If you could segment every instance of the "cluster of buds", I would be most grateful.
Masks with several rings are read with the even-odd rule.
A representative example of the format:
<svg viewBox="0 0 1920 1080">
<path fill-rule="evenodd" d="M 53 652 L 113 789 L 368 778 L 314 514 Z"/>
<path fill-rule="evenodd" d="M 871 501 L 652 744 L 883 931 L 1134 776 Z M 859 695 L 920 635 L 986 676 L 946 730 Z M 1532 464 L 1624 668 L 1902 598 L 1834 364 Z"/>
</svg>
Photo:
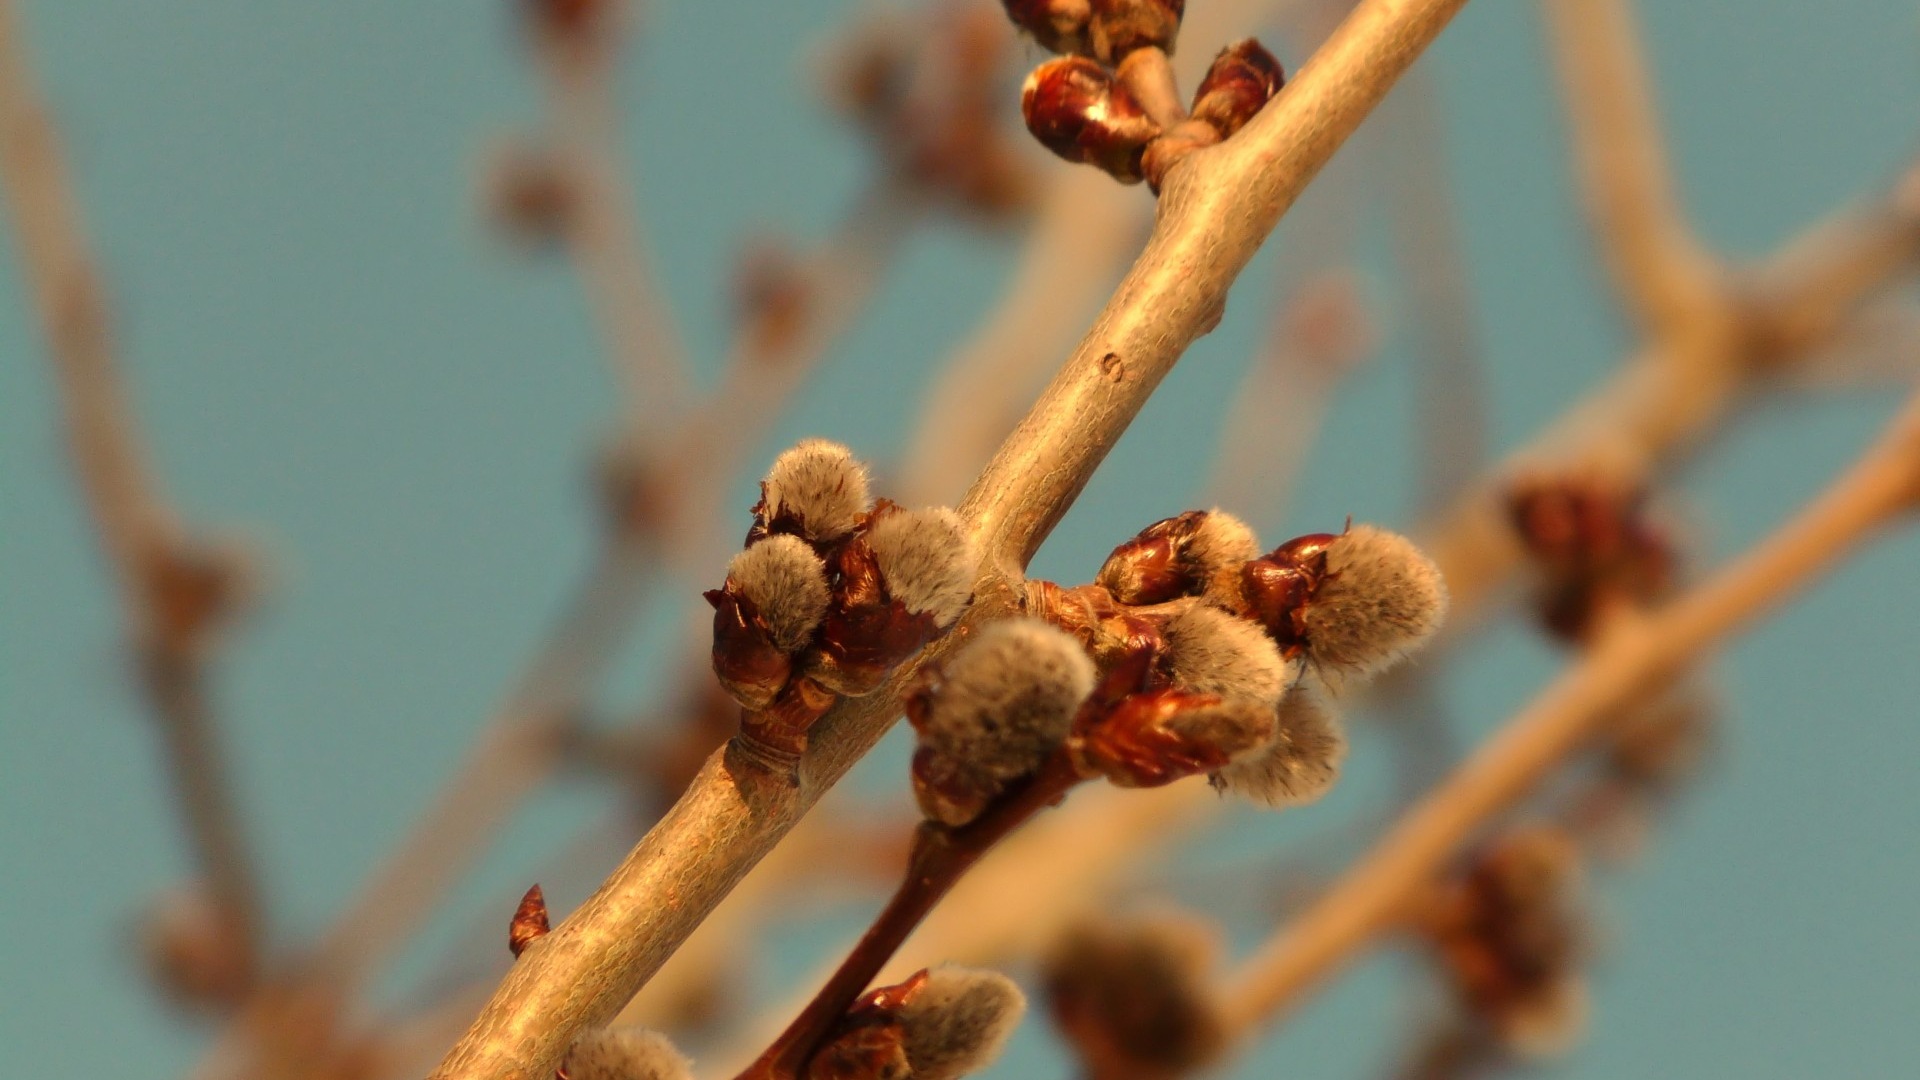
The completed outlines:
<svg viewBox="0 0 1920 1080">
<path fill-rule="evenodd" d="M 1198 1072 L 1217 1060 L 1227 1045 L 1227 1025 L 1221 1003 L 1210 982 L 1218 963 L 1219 941 L 1209 925 L 1187 916 L 1168 913 L 1123 920 L 1092 919 L 1072 926 L 1048 949 L 1041 962 L 1041 980 L 1056 1027 L 1077 1052 L 1087 1076 L 1110 1080 L 1169 1080 Z"/>
<path fill-rule="evenodd" d="M 1012 55 L 1011 36 L 1003 21 L 986 9 L 948 4 L 919 17 L 925 23 L 902 18 L 873 17 L 834 55 L 828 73 L 830 93 L 836 104 L 869 139 L 890 178 L 930 200 L 991 220 L 1004 219 L 1031 206 L 1034 190 L 1032 171 L 1002 125 L 1002 81 Z"/>
<path fill-rule="evenodd" d="M 969 534 L 949 508 L 909 510 L 869 496 L 866 471 L 844 446 L 811 439 L 778 456 L 764 482 L 744 550 L 730 562 L 724 587 L 704 593 L 714 609 L 712 663 L 723 689 L 746 710 L 743 723 L 765 746 L 796 752 L 803 747 L 806 729 L 840 696 L 862 696 L 878 688 L 894 669 L 954 624 L 970 602 L 977 558 Z"/>
<path fill-rule="evenodd" d="M 858 1000 L 807 1064 L 803 1080 L 954 1080 L 987 1067 L 997 1056 L 1025 1011 L 1025 997 L 1011 980 L 996 972 L 955 967 L 922 970 L 900 983 L 871 990 Z"/>
<path fill-rule="evenodd" d="M 1094 165 L 1126 184 L 1146 179 L 1156 192 L 1173 165 L 1191 152 L 1231 137 L 1281 89 L 1285 78 L 1280 63 L 1253 38 L 1235 42 L 1219 52 L 1199 86 L 1190 110 L 1181 104 L 1167 58 L 1175 44 L 1185 0 L 1003 0 L 1009 17 L 1045 48 L 1061 55 L 1035 69 L 1023 87 L 1022 110 L 1029 130 L 1047 148 L 1067 161 Z"/>
<path fill-rule="evenodd" d="M 1324 691 L 1376 673 L 1418 647 L 1440 626 L 1447 599 L 1437 568 L 1404 537 L 1368 525 L 1296 538 L 1263 555 L 1252 531 L 1236 518 L 1217 510 L 1189 512 L 1152 524 L 1113 551 L 1091 584 L 1069 588 L 1039 582 L 1031 604 L 1039 615 L 1071 632 L 1100 666 L 1109 670 L 1142 653 L 1153 654 L 1153 681 L 1171 689 L 1256 706 L 1270 717 L 1274 734 L 1261 748 L 1213 771 L 1215 784 L 1273 806 L 1311 801 L 1332 785 L 1345 750 L 1344 735 Z"/>
<path fill-rule="evenodd" d="M 1588 921 L 1580 893 L 1582 873 L 1578 847 L 1567 833 L 1547 825 L 1513 829 L 1486 844 L 1452 877 L 1438 886 L 1419 924 L 1464 1013 L 1508 1055 L 1536 1060 L 1564 1051 L 1584 1028 L 1587 998 L 1583 975 Z"/>
<path fill-rule="evenodd" d="M 1539 475 L 1516 479 L 1507 492 L 1508 513 L 1515 533 L 1541 572 L 1538 607 L 1541 624 L 1554 636 L 1574 643 L 1588 638 L 1601 615 L 1615 604 L 1641 608 L 1668 597 L 1675 585 L 1675 555 L 1669 535 L 1647 512 L 1645 491 L 1624 486 L 1597 475 Z"/>
</svg>

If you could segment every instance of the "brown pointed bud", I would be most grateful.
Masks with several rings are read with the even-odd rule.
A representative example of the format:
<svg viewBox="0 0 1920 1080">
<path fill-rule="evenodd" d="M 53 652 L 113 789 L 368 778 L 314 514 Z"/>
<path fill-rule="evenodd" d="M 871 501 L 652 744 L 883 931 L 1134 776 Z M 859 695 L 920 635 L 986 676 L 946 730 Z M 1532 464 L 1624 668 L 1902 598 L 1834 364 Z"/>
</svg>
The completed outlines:
<svg viewBox="0 0 1920 1080">
<path fill-rule="evenodd" d="M 1082 52 L 1087 48 L 1086 33 L 1092 9 L 1090 0 L 1002 0 L 1008 16 L 1014 24 L 1032 35 L 1041 46 L 1051 52 L 1064 55 Z"/>
<path fill-rule="evenodd" d="M 762 239 L 747 247 L 735 271 L 733 286 L 736 316 L 744 357 L 763 362 L 788 355 L 808 325 L 814 306 L 814 291 L 803 264 L 789 246 L 772 239 Z"/>
<path fill-rule="evenodd" d="M 1337 779 L 1348 748 L 1344 727 L 1323 697 L 1306 686 L 1297 686 L 1285 695 L 1276 713 L 1274 737 L 1262 747 L 1239 758 L 1213 774 L 1212 779 L 1216 787 L 1275 809 L 1313 802 L 1329 791 Z"/>
<path fill-rule="evenodd" d="M 1220 950 L 1216 936 L 1208 925 L 1193 918 L 1172 913 L 1124 921 L 1090 920 L 1073 925 L 1048 951 L 1041 962 L 1041 978 L 1055 1022 L 1080 1055 L 1084 1075 L 1100 1077 L 1175 1077 L 1196 1073 L 1218 1058 L 1226 1043 L 1226 1022 L 1210 983 Z"/>
<path fill-rule="evenodd" d="M 1069 635 L 1035 619 L 1014 618 L 989 625 L 907 699 L 907 715 L 919 737 L 912 768 L 914 792 L 926 817 L 954 827 L 970 822 L 1013 783 L 1031 774 L 1065 739 L 1077 708 L 1094 688 L 1095 668 L 1080 644 Z"/>
<path fill-rule="evenodd" d="M 1273 641 L 1256 622 L 1196 603 L 1165 621 L 1160 630 L 1164 643 L 1161 659 L 1162 670 L 1177 688 L 1275 708 L 1300 673 L 1300 662 L 1285 660 Z"/>
<path fill-rule="evenodd" d="M 807 543 L 791 535 L 773 535 L 755 544 L 732 559 L 724 588 L 703 594 L 714 609 L 712 661 L 717 677 L 732 696 L 750 708 L 762 708 L 774 699 L 791 676 L 794 654 L 806 646 L 828 609 L 829 592 L 823 563 Z"/>
<path fill-rule="evenodd" d="M 1029 76 L 1023 88 L 1022 109 L 1027 126 L 1042 145 L 1067 161 L 1094 165 L 1126 184 L 1142 180 L 1141 157 L 1146 147 L 1160 132 L 1160 127 L 1149 118 L 1134 97 L 1096 61 L 1083 57 L 1064 57 L 1044 63 Z"/>
<path fill-rule="evenodd" d="M 190 886 L 160 897 L 146 914 L 139 929 L 140 943 L 150 976 L 162 991 L 182 1004 L 196 1007 L 234 1004 L 247 992 L 253 981 L 253 962 L 250 950 L 202 887 Z"/>
<path fill-rule="evenodd" d="M 750 545 L 762 534 L 790 533 L 820 545 L 833 542 L 851 533 L 867 512 L 871 501 L 866 469 L 845 446 L 822 439 L 806 439 L 777 457 L 761 486 L 761 500 L 753 509 L 756 522 L 747 539 Z"/>
<path fill-rule="evenodd" d="M 523 896 L 510 922 L 508 942 L 512 955 L 518 958 L 533 941 L 547 934 L 551 929 L 548 912 L 541 887 L 536 882 Z"/>
<path fill-rule="evenodd" d="M 1172 53 L 1184 12 L 1184 0 L 1092 0 L 1092 15 L 1088 25 L 1089 44 L 1094 55 L 1108 64 L 1115 64 L 1136 49 L 1155 47 Z"/>
<path fill-rule="evenodd" d="M 158 544 L 144 550 L 140 558 L 150 624 L 146 629 L 150 641 L 180 653 L 193 652 L 210 643 L 252 600 L 260 590 L 259 554 L 255 547 L 235 535 L 184 538 Z"/>
<path fill-rule="evenodd" d="M 1278 60 L 1254 39 L 1246 38 L 1229 45 L 1216 57 L 1196 92 L 1192 115 L 1212 126 L 1222 139 L 1230 137 L 1255 115 L 1284 86 L 1284 73 Z"/>
<path fill-rule="evenodd" d="M 598 1029 L 583 1036 L 569 1049 L 559 1072 L 566 1080 L 693 1080 L 692 1064 L 663 1034 L 634 1026 L 617 1026 Z"/>
<path fill-rule="evenodd" d="M 1108 589 L 1119 602 L 1132 605 L 1156 604 L 1205 591 L 1217 576 L 1233 574 L 1240 566 L 1257 555 L 1259 547 L 1252 531 L 1238 519 L 1217 509 L 1209 511 L 1191 511 L 1156 522 L 1113 550 L 1095 577 L 1096 583 Z"/>
<path fill-rule="evenodd" d="M 1076 767 L 1083 775 L 1100 775 L 1121 787 L 1153 787 L 1221 768 L 1240 755 L 1252 751 L 1272 737 L 1275 723 L 1271 708 L 1168 687 L 1129 692 L 1134 685 L 1144 685 L 1150 680 L 1153 656 L 1144 653 L 1115 665 L 1075 718 L 1068 746 Z"/>
<path fill-rule="evenodd" d="M 486 220 L 506 237 L 528 251 L 555 246 L 563 242 L 568 224 L 577 207 L 577 194 L 572 178 L 550 148 L 522 140 L 515 140 L 492 149 L 482 166 L 479 196 L 480 209 Z"/>
<path fill-rule="evenodd" d="M 536 33 L 555 41 L 578 47 L 605 43 L 619 27 L 619 22 L 624 16 L 625 0 L 518 0 L 530 28 Z"/>
</svg>

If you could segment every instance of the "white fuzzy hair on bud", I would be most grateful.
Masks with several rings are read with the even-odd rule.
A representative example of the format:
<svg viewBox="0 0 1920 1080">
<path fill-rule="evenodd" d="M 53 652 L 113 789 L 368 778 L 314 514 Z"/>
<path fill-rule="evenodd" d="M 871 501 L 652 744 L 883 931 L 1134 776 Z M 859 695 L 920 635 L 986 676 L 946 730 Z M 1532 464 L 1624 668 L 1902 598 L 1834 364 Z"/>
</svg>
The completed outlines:
<svg viewBox="0 0 1920 1080">
<path fill-rule="evenodd" d="M 810 540 L 832 541 L 851 533 L 871 503 L 867 471 L 846 446 L 823 439 L 806 439 L 779 455 L 771 466 L 763 485 L 766 519 L 792 518 Z"/>
<path fill-rule="evenodd" d="M 917 723 L 921 753 L 936 784 L 935 792 L 920 791 L 923 810 L 948 824 L 963 824 L 991 797 L 1031 771 L 1066 738 L 1075 712 L 1092 691 L 1097 677 L 1096 669 L 1077 639 L 1035 618 L 1012 618 L 989 625 L 946 663 Z M 947 803 L 941 792 L 961 800 Z"/>
<path fill-rule="evenodd" d="M 954 1080 L 987 1067 L 998 1055 L 1024 1013 L 1027 1001 L 1015 982 L 997 972 L 957 967 L 933 968 L 926 981 L 897 1014 L 903 1030 L 905 1050 L 913 1080 Z"/>
<path fill-rule="evenodd" d="M 1342 724 L 1322 696 L 1301 685 L 1288 693 L 1278 707 L 1273 739 L 1252 753 L 1240 757 L 1213 775 L 1215 786 L 1275 809 L 1316 801 L 1334 785 L 1347 752 L 1347 741 Z"/>
<path fill-rule="evenodd" d="M 735 556 L 727 570 L 728 586 L 753 603 L 766 623 L 774 644 L 784 652 L 796 652 L 805 645 L 823 618 L 831 599 L 823 562 L 807 543 L 791 535 L 770 535 Z"/>
<path fill-rule="evenodd" d="M 977 562 L 976 549 L 963 523 L 952 510 L 942 507 L 880 514 L 864 536 L 872 550 L 889 594 L 913 613 L 929 612 L 940 627 L 951 625 L 970 603 Z"/>
<path fill-rule="evenodd" d="M 1215 507 L 1208 512 L 1187 542 L 1185 553 L 1187 560 L 1194 567 L 1207 595 L 1237 594 L 1239 573 L 1243 565 L 1259 556 L 1260 551 L 1256 533 L 1244 521 Z"/>
<path fill-rule="evenodd" d="M 1161 629 L 1167 645 L 1166 660 L 1167 672 L 1177 686 L 1198 693 L 1214 694 L 1229 700 L 1255 702 L 1271 708 L 1277 704 L 1299 673 L 1299 663 L 1285 660 L 1271 637 L 1256 623 L 1209 606 L 1194 603 L 1168 620 Z"/>
<path fill-rule="evenodd" d="M 1445 583 L 1435 564 L 1406 537 L 1369 525 L 1356 525 L 1327 546 L 1325 579 L 1305 612 L 1306 638 L 1317 662 L 1362 677 L 1379 673 L 1424 643 L 1440 626 L 1449 604 Z"/>
<path fill-rule="evenodd" d="M 563 1065 L 568 1080 L 693 1080 L 694 1075 L 691 1063 L 663 1034 L 635 1026 L 604 1027 L 580 1038 L 569 1050 Z"/>
</svg>

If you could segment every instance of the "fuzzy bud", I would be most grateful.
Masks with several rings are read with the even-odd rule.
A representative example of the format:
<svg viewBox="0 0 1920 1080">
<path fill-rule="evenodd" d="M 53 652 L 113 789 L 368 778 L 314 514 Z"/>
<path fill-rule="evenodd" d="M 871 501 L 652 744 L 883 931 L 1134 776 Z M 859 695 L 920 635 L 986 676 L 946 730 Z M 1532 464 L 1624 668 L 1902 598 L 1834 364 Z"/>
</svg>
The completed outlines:
<svg viewBox="0 0 1920 1080">
<path fill-rule="evenodd" d="M 1304 621 L 1309 650 L 1316 661 L 1363 676 L 1379 672 L 1422 645 L 1438 630 L 1449 604 L 1445 584 L 1438 567 L 1406 537 L 1371 525 L 1355 526 L 1327 546 L 1324 578 L 1312 603 L 1306 608 Z"/>
<path fill-rule="evenodd" d="M 1215 787 L 1276 809 L 1315 801 L 1334 785 L 1347 752 L 1347 742 L 1343 726 L 1324 698 L 1302 685 L 1287 693 L 1277 709 L 1274 738 L 1261 748 L 1234 761 L 1212 775 Z"/>
<path fill-rule="evenodd" d="M 1286 661 L 1273 641 L 1255 622 L 1197 603 L 1167 620 L 1159 629 L 1165 646 L 1161 656 L 1161 667 L 1176 687 L 1197 693 L 1215 695 L 1227 700 L 1244 701 L 1271 708 L 1277 705 L 1299 673 L 1299 663 Z"/>
<path fill-rule="evenodd" d="M 977 559 L 976 551 L 959 518 L 946 508 L 906 512 L 884 501 L 867 519 L 863 530 L 840 547 L 835 557 L 833 598 L 809 659 L 808 674 L 835 693 L 857 696 L 872 692 L 899 665 L 954 622 L 970 600 Z"/>
<path fill-rule="evenodd" d="M 1076 766 L 1083 775 L 1100 775 L 1120 787 L 1158 787 L 1189 776 L 1216 770 L 1267 742 L 1275 731 L 1273 710 L 1260 705 L 1164 687 L 1123 696 L 1118 701 L 1081 710 L 1070 744 Z"/>
<path fill-rule="evenodd" d="M 748 542 L 765 533 L 793 533 L 815 543 L 831 543 L 852 532 L 870 505 L 867 470 L 845 446 L 822 439 L 807 439 L 777 457 L 763 482 L 761 502 L 754 508 L 756 524 Z"/>
<path fill-rule="evenodd" d="M 912 770 L 915 793 L 926 817 L 955 827 L 970 822 L 1012 783 L 1030 774 L 1067 736 L 1074 713 L 1095 686 L 1094 665 L 1078 642 L 1063 632 L 1034 619 L 1012 619 L 989 625 L 907 701 L 908 716 L 920 739 Z"/>
<path fill-rule="evenodd" d="M 1214 128 L 1222 139 L 1230 137 L 1255 115 L 1284 86 L 1284 73 L 1279 61 L 1253 38 L 1246 38 L 1229 45 L 1218 54 L 1196 92 L 1192 114 Z"/>
<path fill-rule="evenodd" d="M 731 695 L 750 708 L 765 708 L 791 678 L 794 654 L 805 647 L 828 610 L 830 596 L 823 562 L 807 543 L 791 535 L 772 535 L 754 544 L 731 560 L 725 587 L 703 594 L 714 609 L 712 661 L 717 676 Z"/>
<path fill-rule="evenodd" d="M 1043 146 L 1067 161 L 1094 165 L 1126 184 L 1142 180 L 1141 154 L 1161 130 L 1127 89 L 1096 61 L 1082 57 L 1063 57 L 1045 63 L 1030 74 L 1022 90 L 1022 112 L 1028 128 Z"/>
<path fill-rule="evenodd" d="M 1540 619 L 1550 634 L 1570 642 L 1584 639 L 1604 607 L 1612 600 L 1647 606 L 1673 591 L 1676 559 L 1670 539 L 1646 513 L 1645 492 L 1596 475 L 1522 477 L 1508 491 L 1508 511 L 1515 533 L 1541 571 Z"/>
<path fill-rule="evenodd" d="M 1090 0 L 1002 0 L 1006 13 L 1014 24 L 1031 34 L 1041 46 L 1051 52 L 1064 55 L 1082 52 L 1086 47 L 1085 35 L 1092 12 Z"/>
<path fill-rule="evenodd" d="M 1208 982 L 1218 956 L 1218 944 L 1209 927 L 1191 918 L 1171 914 L 1124 922 L 1088 921 L 1067 930 L 1043 958 L 1041 978 L 1057 1025 L 1078 1051 L 1088 1076 L 1142 1077 L 1183 1076 L 1198 1071 L 1216 1059 L 1226 1044 L 1226 1024 Z"/>
<path fill-rule="evenodd" d="M 1185 0 L 1092 0 L 1092 18 L 1088 24 L 1089 44 L 1094 55 L 1107 64 L 1115 64 L 1136 49 L 1155 47 L 1172 52 L 1184 12 Z"/>
<path fill-rule="evenodd" d="M 952 510 L 942 507 L 892 513 L 878 518 L 864 537 L 874 554 L 888 593 L 911 613 L 930 615 L 937 627 L 944 629 L 956 621 L 970 602 L 978 560 L 976 549 L 963 523 Z"/>
<path fill-rule="evenodd" d="M 1579 1033 L 1585 1010 L 1585 994 L 1578 967 L 1583 957 L 1585 916 L 1579 898 L 1581 875 L 1578 848 L 1567 834 L 1552 826 L 1515 829 L 1489 843 L 1441 894 L 1428 921 L 1439 958 L 1459 997 L 1511 1051 L 1539 1057 L 1562 1049 Z"/>
<path fill-rule="evenodd" d="M 934 968 L 914 993 L 910 994 L 895 1012 L 903 1030 L 905 1052 L 913 1080 L 954 1080 L 986 1068 L 999 1054 L 1026 1009 L 1026 999 L 1014 982 L 998 972 L 957 967 Z"/>
<path fill-rule="evenodd" d="M 694 1080 L 691 1062 L 662 1034 L 635 1026 L 601 1028 L 580 1038 L 569 1050 L 560 1070 L 566 1080 Z"/>
<path fill-rule="evenodd" d="M 1217 509 L 1210 511 L 1191 511 L 1156 522 L 1113 550 L 1096 576 L 1096 583 L 1108 589 L 1119 602 L 1132 605 L 1155 604 L 1205 591 L 1216 578 L 1234 573 L 1259 552 L 1254 532 L 1238 519 Z"/>
</svg>

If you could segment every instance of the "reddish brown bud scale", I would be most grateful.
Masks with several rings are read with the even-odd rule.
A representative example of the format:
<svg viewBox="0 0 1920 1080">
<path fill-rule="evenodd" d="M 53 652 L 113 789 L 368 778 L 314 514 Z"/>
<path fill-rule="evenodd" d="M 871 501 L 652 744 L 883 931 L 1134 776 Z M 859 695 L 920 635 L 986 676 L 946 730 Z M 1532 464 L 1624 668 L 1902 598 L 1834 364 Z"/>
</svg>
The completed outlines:
<svg viewBox="0 0 1920 1080">
<path fill-rule="evenodd" d="M 1229 45 L 1216 57 L 1196 92 L 1192 114 L 1215 129 L 1223 139 L 1230 137 L 1249 121 L 1284 86 L 1284 72 L 1278 60 L 1254 39 L 1248 38 Z"/>
<path fill-rule="evenodd" d="M 549 933 L 551 929 L 548 912 L 541 887 L 537 883 L 526 891 L 510 922 L 508 943 L 513 956 L 518 958 L 533 941 Z"/>
<path fill-rule="evenodd" d="M 835 554 L 836 583 L 833 600 L 817 634 L 815 646 L 809 654 L 808 674 L 835 692 L 857 697 L 875 690 L 896 667 L 935 637 L 940 629 L 933 614 L 909 612 L 905 606 L 887 595 L 876 557 L 862 538 L 854 537 Z"/>
<path fill-rule="evenodd" d="M 1237 755 L 1253 749 L 1272 734 L 1271 710 L 1225 703 L 1217 695 L 1197 694 L 1165 687 L 1127 696 L 1093 714 L 1082 712 L 1069 746 L 1076 765 L 1083 773 L 1098 774 L 1121 787 L 1154 787 L 1224 767 Z"/>
<path fill-rule="evenodd" d="M 1045 63 L 1030 75 L 1023 89 L 1022 114 L 1030 131 L 1047 148 L 1067 161 L 1094 165 L 1123 182 L 1136 183 L 1142 179 L 1141 156 L 1160 130 L 1129 92 L 1098 63 L 1083 57 L 1065 57 Z"/>
<path fill-rule="evenodd" d="M 787 684 L 792 674 L 793 658 L 775 644 L 766 622 L 751 600 L 730 589 L 707 590 L 703 596 L 714 609 L 712 650 L 712 666 L 723 688 L 745 707 L 756 709 L 769 705 Z"/>
<path fill-rule="evenodd" d="M 1205 515 L 1205 511 L 1190 511 L 1153 523 L 1112 551 L 1096 575 L 1096 582 L 1107 589 L 1119 603 L 1134 605 L 1159 604 L 1189 593 L 1195 585 L 1191 568 L 1182 557 L 1186 544 Z"/>
</svg>

